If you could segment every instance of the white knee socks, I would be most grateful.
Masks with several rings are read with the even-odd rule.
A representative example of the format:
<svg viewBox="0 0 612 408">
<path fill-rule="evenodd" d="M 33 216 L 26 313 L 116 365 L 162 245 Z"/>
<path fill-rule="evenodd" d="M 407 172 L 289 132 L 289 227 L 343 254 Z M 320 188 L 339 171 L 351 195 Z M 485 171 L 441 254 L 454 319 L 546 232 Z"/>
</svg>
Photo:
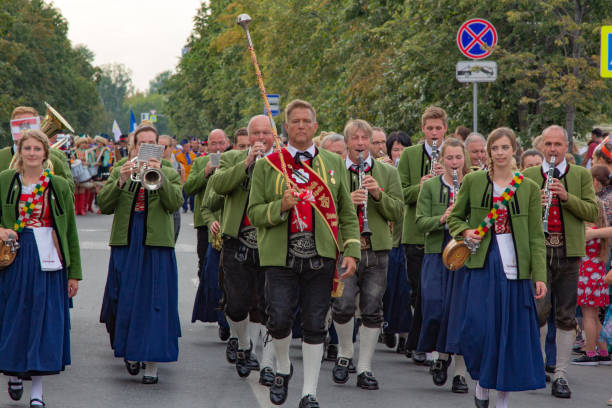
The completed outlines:
<svg viewBox="0 0 612 408">
<path fill-rule="evenodd" d="M 146 366 L 144 372 L 144 376 L 149 377 L 157 377 L 158 369 L 157 371 L 157 366 L 155 362 L 146 362 Z"/>
<path fill-rule="evenodd" d="M 304 378 L 302 396 L 310 394 L 316 397 L 317 384 L 320 371 L 322 356 L 323 358 L 323 344 L 311 344 L 304 342 L 302 344 L 302 349 L 304 369 Z"/>
<path fill-rule="evenodd" d="M 42 376 L 32 376 L 32 378 L 31 399 L 38 399 L 42 401 L 43 399 L 43 381 Z M 31 405 L 38 405 L 42 406 L 43 405 L 36 402 L 35 402 Z"/>
<path fill-rule="evenodd" d="M 339 344 L 338 357 L 353 358 L 354 349 L 353 347 L 353 343 L 354 319 L 350 319 L 347 323 L 341 324 L 335 321 L 334 320 L 334 324 L 338 337 Z"/>
<path fill-rule="evenodd" d="M 266 339 L 266 335 L 264 332 L 263 339 L 263 346 L 262 357 L 260 363 L 260 368 L 268 367 L 273 368 L 274 354 L 274 347 L 273 342 L 271 336 Z"/>
<path fill-rule="evenodd" d="M 545 363 L 546 361 L 546 353 L 545 349 L 546 339 L 548 331 L 548 327 L 545 323 L 540 329 L 540 341 L 542 354 L 544 361 Z"/>
<path fill-rule="evenodd" d="M 10 385 L 11 389 L 16 390 L 22 389 L 23 387 L 23 383 L 21 379 L 17 377 L 11 377 L 13 376 L 9 377 L 9 382 L 16 384 L 18 385 Z"/>
<path fill-rule="evenodd" d="M 252 344 L 252 348 L 251 355 L 256 356 L 256 352 L 257 346 L 259 342 L 260 336 L 262 339 L 265 334 L 265 329 L 263 325 L 259 323 L 249 322 L 248 325 L 248 333 L 250 341 Z"/>
<path fill-rule="evenodd" d="M 562 378 L 567 379 L 567 370 L 571 356 L 572 347 L 575 340 L 575 330 L 561 330 L 557 327 L 556 336 L 556 346 L 557 352 L 556 367 L 553 381 Z"/>
<path fill-rule="evenodd" d="M 249 334 L 248 331 L 249 322 L 248 317 L 242 321 L 236 322 L 232 320 L 228 316 L 227 320 L 230 327 L 230 331 L 235 333 L 239 343 L 238 348 L 241 350 L 246 350 L 250 348 Z"/>
<path fill-rule="evenodd" d="M 274 353 L 276 357 L 277 367 L 276 373 L 281 374 L 288 375 L 290 372 L 290 366 L 289 351 L 291 340 L 291 335 L 281 339 L 273 339 Z"/>
<path fill-rule="evenodd" d="M 378 336 L 380 332 L 380 328 L 371 328 L 363 326 L 360 328 L 359 345 L 359 356 L 357 368 L 357 373 L 360 374 L 366 371 L 372 371 L 371 364 L 372 358 L 376 347 Z"/>
</svg>

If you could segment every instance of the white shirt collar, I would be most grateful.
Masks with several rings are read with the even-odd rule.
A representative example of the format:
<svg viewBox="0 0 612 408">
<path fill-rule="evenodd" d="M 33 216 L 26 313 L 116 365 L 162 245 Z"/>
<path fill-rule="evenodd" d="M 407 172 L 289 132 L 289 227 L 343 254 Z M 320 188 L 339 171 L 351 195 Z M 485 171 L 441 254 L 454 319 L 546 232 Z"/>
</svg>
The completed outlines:
<svg viewBox="0 0 612 408">
<path fill-rule="evenodd" d="M 353 163 L 347 154 L 346 160 L 345 158 L 346 168 L 349 169 L 350 169 L 352 165 L 357 165 L 360 163 Z M 364 159 L 364 160 L 366 167 L 367 168 L 372 166 L 372 158 L 370 154 L 368 152 L 368 155 L 366 159 Z"/>
<path fill-rule="evenodd" d="M 565 174 L 567 167 L 567 162 L 565 158 L 561 163 L 556 166 L 556 167 L 559 171 L 561 175 Z M 547 173 L 550 167 L 549 163 L 545 161 L 543 161 L 542 165 L 542 169 L 544 173 Z"/>
<path fill-rule="evenodd" d="M 292 157 L 296 158 L 295 157 L 296 153 L 301 150 L 299 150 L 297 149 L 290 144 L 288 142 L 287 147 L 287 148 Z M 310 152 L 309 153 L 314 157 L 316 152 L 316 149 L 314 143 L 312 143 L 310 147 L 304 151 Z"/>
<path fill-rule="evenodd" d="M 18 148 L 17 144 L 14 144 L 13 147 L 13 152 L 16 153 L 18 152 Z"/>
</svg>

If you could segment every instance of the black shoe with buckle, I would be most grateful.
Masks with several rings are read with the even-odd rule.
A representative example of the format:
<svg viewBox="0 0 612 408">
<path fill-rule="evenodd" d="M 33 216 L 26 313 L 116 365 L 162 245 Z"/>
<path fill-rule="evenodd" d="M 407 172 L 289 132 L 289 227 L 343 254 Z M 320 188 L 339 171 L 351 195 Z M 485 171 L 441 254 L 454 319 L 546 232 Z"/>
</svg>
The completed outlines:
<svg viewBox="0 0 612 408">
<path fill-rule="evenodd" d="M 309 394 L 301 398 L 299 405 L 299 408 L 320 408 L 320 406 L 315 396 Z"/>
<path fill-rule="evenodd" d="M 456 375 L 453 379 L 452 387 L 451 391 L 454 393 L 468 393 L 469 389 L 465 378 L 464 377 L 460 375 Z"/>
<path fill-rule="evenodd" d="M 557 366 L 546 365 L 545 368 L 545 372 L 552 374 L 554 374 L 556 367 Z"/>
<path fill-rule="evenodd" d="M 353 363 L 353 358 L 349 359 L 349 364 L 348 369 L 349 373 L 353 374 L 356 373 L 356 368 L 354 364 Z"/>
<path fill-rule="evenodd" d="M 129 374 L 134 376 L 139 374 L 140 370 L 140 362 L 131 362 L 124 358 L 124 362 L 127 370 Z"/>
<path fill-rule="evenodd" d="M 433 364 L 430 370 L 434 384 L 438 386 L 442 386 L 446 383 L 447 379 L 447 371 L 449 364 L 450 366 L 451 359 L 450 355 L 448 360 L 436 360 Z"/>
<path fill-rule="evenodd" d="M 275 374 L 272 368 L 268 367 L 264 367 L 260 372 L 259 384 L 263 385 L 264 386 L 269 387 L 274 383 L 275 375 Z"/>
<path fill-rule="evenodd" d="M 142 384 L 150 385 L 153 384 L 157 384 L 158 382 L 158 376 L 143 376 L 142 380 Z"/>
<path fill-rule="evenodd" d="M 249 353 L 249 357 L 247 360 L 247 365 L 251 371 L 259 371 L 260 369 L 260 365 L 255 355 L 250 352 Z"/>
<path fill-rule="evenodd" d="M 488 408 L 489 406 L 489 399 L 483 400 L 478 399 L 475 395 L 474 399 L 476 408 Z"/>
<path fill-rule="evenodd" d="M 379 389 L 378 382 L 371 372 L 365 371 L 358 375 L 357 380 L 357 387 L 367 390 L 375 390 Z"/>
<path fill-rule="evenodd" d="M 336 360 L 338 356 L 338 346 L 335 344 L 329 344 L 327 347 L 327 351 L 325 359 L 327 361 L 336 361 Z"/>
<path fill-rule="evenodd" d="M 282 405 L 286 401 L 288 392 L 288 385 L 291 375 L 289 374 L 276 374 L 274 381 L 270 388 L 270 400 L 273 404 L 278 405 Z"/>
<path fill-rule="evenodd" d="M 35 398 L 30 400 L 30 408 L 42 408 L 46 407 L 46 405 L 42 399 Z M 38 402 L 40 404 L 34 404 L 34 402 Z"/>
<path fill-rule="evenodd" d="M 332 377 L 334 382 L 338 384 L 344 384 L 348 381 L 349 377 L 349 369 L 350 359 L 342 357 L 339 357 L 336 362 L 335 366 L 332 370 Z"/>
<path fill-rule="evenodd" d="M 567 382 L 566 378 L 561 377 L 553 381 L 551 391 L 552 395 L 558 398 L 562 398 L 566 399 L 571 398 L 571 391 Z"/>
<path fill-rule="evenodd" d="M 228 340 L 230 336 L 230 329 L 227 327 L 219 326 L 218 333 L 220 340 L 224 342 Z"/>
<path fill-rule="evenodd" d="M 250 350 L 242 350 L 238 349 L 236 355 L 236 370 L 239 376 L 243 378 L 248 377 L 251 371 L 248 360 L 250 359 Z"/>
<path fill-rule="evenodd" d="M 415 364 L 418 365 L 425 365 L 426 361 L 426 353 L 422 352 L 414 351 L 412 354 L 412 358 Z"/>
<path fill-rule="evenodd" d="M 228 341 L 226 349 L 226 358 L 228 362 L 228 363 L 233 364 L 232 365 L 236 363 L 236 354 L 238 347 L 238 339 L 236 338 L 230 338 Z"/>
<path fill-rule="evenodd" d="M 22 397 L 24 388 L 23 387 L 23 381 L 13 382 L 9 380 L 8 383 L 8 393 L 11 399 L 15 401 L 19 401 Z"/>
<path fill-rule="evenodd" d="M 399 354 L 406 354 L 406 338 L 402 337 L 400 337 L 398 341 L 398 343 L 396 351 Z"/>
<path fill-rule="evenodd" d="M 384 333 L 383 336 L 384 342 L 387 347 L 392 349 L 396 347 L 397 341 L 396 335 L 393 333 Z"/>
</svg>

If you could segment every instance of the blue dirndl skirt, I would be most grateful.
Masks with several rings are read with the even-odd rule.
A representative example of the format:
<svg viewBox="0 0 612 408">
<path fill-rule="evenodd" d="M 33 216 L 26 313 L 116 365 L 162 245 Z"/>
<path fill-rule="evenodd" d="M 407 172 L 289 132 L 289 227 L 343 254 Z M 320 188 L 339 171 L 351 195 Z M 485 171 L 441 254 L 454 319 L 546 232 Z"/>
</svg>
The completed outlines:
<svg viewBox="0 0 612 408">
<path fill-rule="evenodd" d="M 503 391 L 520 391 L 544 388 L 546 384 L 534 293 L 532 281 L 524 279 L 508 280 L 504 272 L 499 248 L 495 237 L 492 238 L 484 269 L 468 269 L 465 290 L 467 301 L 465 316 L 461 332 L 462 351 L 468 371 L 473 379 L 478 380 L 481 387 Z"/>
<path fill-rule="evenodd" d="M 412 322 L 412 311 L 410 305 L 410 294 L 411 288 L 407 278 L 404 250 L 403 245 L 396 248 L 392 248 L 389 254 L 389 258 L 387 276 L 387 288 L 383 300 L 383 308 L 386 327 L 383 329 L 387 333 L 408 333 Z"/>
<path fill-rule="evenodd" d="M 442 254 L 425 254 L 421 271 L 421 291 L 422 323 L 417 350 L 424 352 L 434 351 L 459 353 L 458 346 L 449 351 L 447 343 L 459 343 L 460 324 L 463 320 L 464 300 L 464 282 L 466 278 L 465 267 L 455 271 L 451 271 L 445 267 L 442 258 Z M 442 248 L 450 241 L 450 235 L 446 230 Z"/>
<path fill-rule="evenodd" d="M 70 326 L 69 303 L 67 288 L 67 274 L 65 270 L 53 271 L 42 271 L 37 246 L 32 230 L 26 228 L 19 235 L 20 248 L 14 261 L 10 266 L 0 271 L 0 372 L 11 375 L 27 378 L 32 375 L 42 375 L 57 374 L 70 364 Z"/>
<path fill-rule="evenodd" d="M 112 246 L 107 281 L 103 301 L 100 322 L 105 323 L 110 336 L 111 345 L 116 356 L 132 361 L 167 362 L 177 361 L 178 356 L 178 339 L 181 335 L 178 307 L 178 273 L 174 249 L 169 247 L 161 247 L 145 246 L 144 241 L 145 217 L 143 212 L 135 212 L 133 215 L 129 246 Z"/>
<path fill-rule="evenodd" d="M 229 326 L 226 320 L 223 312 L 220 308 L 219 302 L 222 296 L 222 290 L 220 289 L 218 277 L 221 252 L 214 249 L 210 243 L 207 249 L 205 262 L 196 294 L 192 315 L 192 323 L 198 320 L 202 322 L 216 322 L 222 327 L 228 328 Z"/>
</svg>

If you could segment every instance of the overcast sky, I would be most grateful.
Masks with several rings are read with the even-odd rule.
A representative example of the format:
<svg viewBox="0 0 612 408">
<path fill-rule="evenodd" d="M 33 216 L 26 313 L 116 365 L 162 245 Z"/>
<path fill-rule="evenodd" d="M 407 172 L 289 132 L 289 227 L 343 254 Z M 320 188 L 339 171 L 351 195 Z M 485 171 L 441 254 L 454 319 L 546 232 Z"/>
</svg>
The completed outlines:
<svg viewBox="0 0 612 408">
<path fill-rule="evenodd" d="M 68 36 L 74 45 L 84 44 L 95 53 L 95 66 L 111 63 L 122 63 L 132 71 L 134 84 L 138 90 L 147 90 L 149 83 L 157 74 L 166 70 L 174 70 L 178 62 L 181 51 L 193 27 L 193 18 L 200 7 L 201 0 L 173 0 L 52 0 L 53 5 L 60 10 L 69 23 Z"/>
</svg>

